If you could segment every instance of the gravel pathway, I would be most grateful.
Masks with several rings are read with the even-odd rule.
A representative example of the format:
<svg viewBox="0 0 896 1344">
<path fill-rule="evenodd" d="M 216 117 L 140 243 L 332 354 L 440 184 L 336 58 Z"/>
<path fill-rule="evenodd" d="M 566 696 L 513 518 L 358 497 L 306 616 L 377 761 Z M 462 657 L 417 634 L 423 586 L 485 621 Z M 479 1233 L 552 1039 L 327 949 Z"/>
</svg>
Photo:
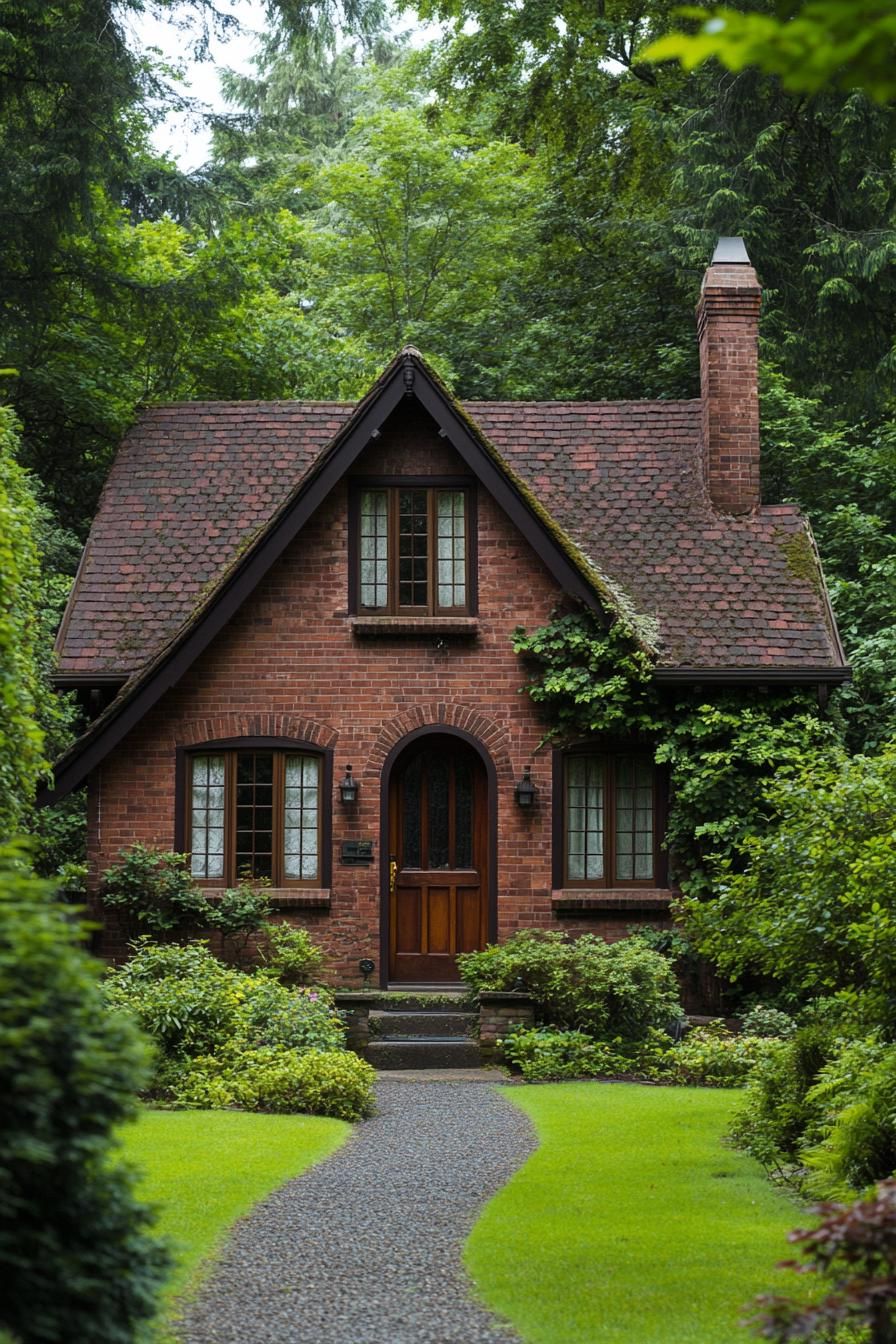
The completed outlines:
<svg viewBox="0 0 896 1344">
<path fill-rule="evenodd" d="M 483 1203 L 506 1182 L 536 1146 L 530 1121 L 499 1095 L 490 1081 L 380 1080 L 377 1085 L 378 1115 L 361 1125 L 338 1153 L 265 1199 L 236 1229 L 211 1279 L 186 1313 L 178 1331 L 185 1344 L 511 1344 L 516 1335 L 471 1299 L 469 1282 L 461 1262 L 461 1246 Z"/>
</svg>

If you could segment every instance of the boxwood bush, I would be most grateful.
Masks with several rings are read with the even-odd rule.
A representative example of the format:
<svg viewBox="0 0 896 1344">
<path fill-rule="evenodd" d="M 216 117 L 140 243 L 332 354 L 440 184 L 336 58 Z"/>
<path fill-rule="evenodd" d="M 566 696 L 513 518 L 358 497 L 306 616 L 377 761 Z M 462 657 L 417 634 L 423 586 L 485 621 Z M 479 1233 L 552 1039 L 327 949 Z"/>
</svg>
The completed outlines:
<svg viewBox="0 0 896 1344">
<path fill-rule="evenodd" d="M 351 1052 L 342 1050 L 298 1052 L 285 1046 L 264 1046 L 254 1049 L 230 1045 L 213 1056 L 202 1056 L 192 1060 L 181 1072 L 173 1088 L 175 1103 L 187 1107 L 219 1109 L 231 1106 L 273 1112 L 307 1112 L 353 1121 L 372 1113 L 375 1073 L 371 1066 Z"/>
</svg>

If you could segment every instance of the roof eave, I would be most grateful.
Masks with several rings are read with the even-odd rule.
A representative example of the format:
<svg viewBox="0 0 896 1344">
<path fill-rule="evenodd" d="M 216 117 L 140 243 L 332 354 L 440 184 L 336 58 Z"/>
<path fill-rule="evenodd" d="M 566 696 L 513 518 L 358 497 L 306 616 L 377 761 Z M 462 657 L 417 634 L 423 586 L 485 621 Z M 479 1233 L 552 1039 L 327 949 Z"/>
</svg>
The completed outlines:
<svg viewBox="0 0 896 1344">
<path fill-rule="evenodd" d="M 653 669 L 653 678 L 656 682 L 670 684 L 682 684 L 721 683 L 735 685 L 791 684 L 796 685 L 838 685 L 850 681 L 853 670 L 847 664 L 836 666 L 771 667 L 761 666 L 746 667 L 726 666 L 698 667 L 659 667 Z"/>
</svg>

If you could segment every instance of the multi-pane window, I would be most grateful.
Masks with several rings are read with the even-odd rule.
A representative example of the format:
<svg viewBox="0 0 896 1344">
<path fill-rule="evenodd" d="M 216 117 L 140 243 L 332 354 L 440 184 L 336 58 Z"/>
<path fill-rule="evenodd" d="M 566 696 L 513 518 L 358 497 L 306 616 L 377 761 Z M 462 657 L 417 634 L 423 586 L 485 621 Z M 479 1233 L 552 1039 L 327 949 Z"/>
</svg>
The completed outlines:
<svg viewBox="0 0 896 1344">
<path fill-rule="evenodd" d="M 657 880 L 657 820 L 655 768 L 646 756 L 575 753 L 565 760 L 564 795 L 565 883 L 611 887 L 617 884 L 649 885 Z"/>
<path fill-rule="evenodd" d="M 321 881 L 321 757 L 312 754 L 264 749 L 198 752 L 188 758 L 189 811 L 187 837 L 192 875 L 201 881 L 233 884 L 244 877 L 267 880 L 275 886 Z"/>
<path fill-rule="evenodd" d="M 430 614 L 467 612 L 470 604 L 469 563 L 470 552 L 468 491 L 462 488 L 385 486 L 362 489 L 359 493 L 357 543 L 358 565 L 358 607 L 363 612 Z"/>
</svg>

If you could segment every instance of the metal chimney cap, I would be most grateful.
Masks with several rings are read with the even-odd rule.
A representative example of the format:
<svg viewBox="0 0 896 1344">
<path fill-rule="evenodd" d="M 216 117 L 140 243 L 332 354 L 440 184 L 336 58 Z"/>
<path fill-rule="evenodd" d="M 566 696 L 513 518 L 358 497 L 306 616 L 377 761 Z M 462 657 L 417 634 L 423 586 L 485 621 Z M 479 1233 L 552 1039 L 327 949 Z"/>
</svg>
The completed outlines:
<svg viewBox="0 0 896 1344">
<path fill-rule="evenodd" d="M 748 255 L 743 238 L 738 236 L 732 237 L 720 237 L 713 254 L 711 264 L 737 264 L 748 265 L 752 264 Z"/>
</svg>

